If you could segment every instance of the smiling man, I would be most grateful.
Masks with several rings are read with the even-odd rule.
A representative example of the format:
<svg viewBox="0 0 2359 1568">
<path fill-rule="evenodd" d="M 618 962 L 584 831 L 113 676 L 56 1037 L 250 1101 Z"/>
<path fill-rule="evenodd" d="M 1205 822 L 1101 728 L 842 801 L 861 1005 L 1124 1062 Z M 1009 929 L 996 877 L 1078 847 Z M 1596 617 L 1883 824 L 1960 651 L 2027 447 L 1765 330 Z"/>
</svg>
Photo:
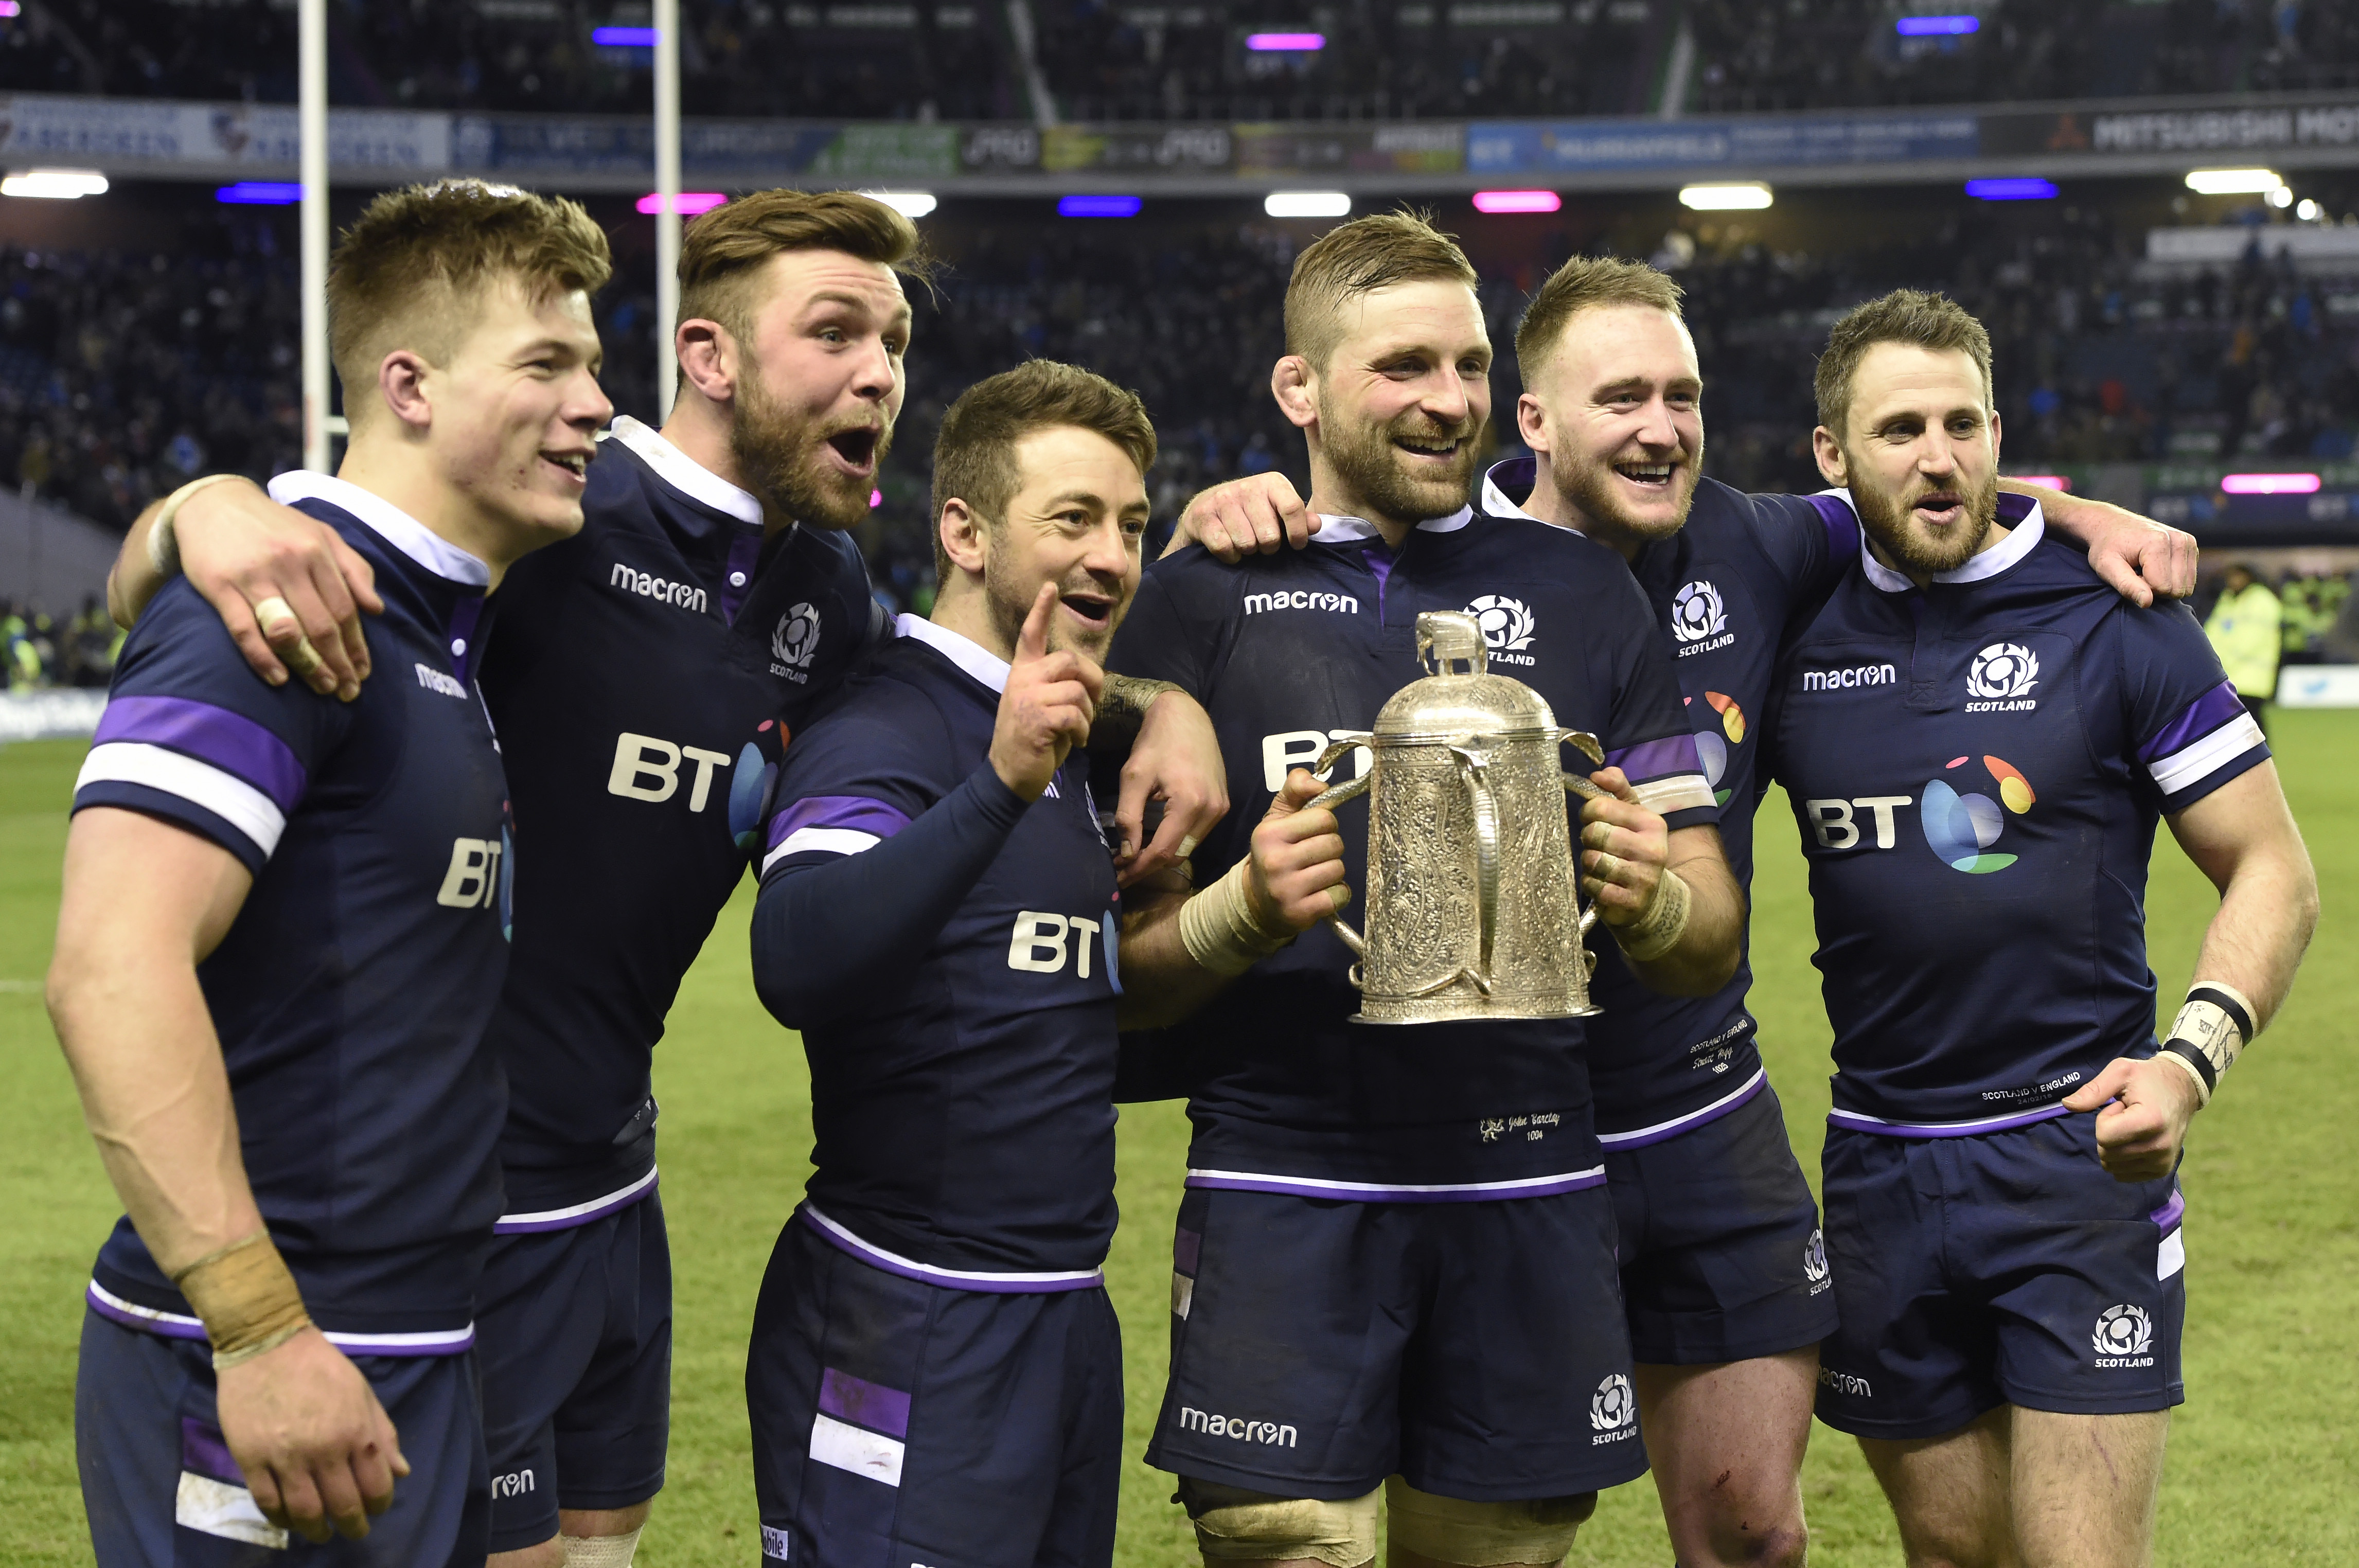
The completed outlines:
<svg viewBox="0 0 2359 1568">
<path fill-rule="evenodd" d="M 1134 1094 L 1187 1092 L 1195 1132 L 1176 1240 L 1172 1367 L 1148 1462 L 1175 1472 L 1207 1563 L 1312 1563 L 1353 1568 L 1372 1558 L 1382 1508 L 1397 1566 L 1556 1563 L 1604 1487 L 1643 1473 L 1627 1337 L 1615 1285 L 1613 1222 L 1578 1021 L 1355 1027 L 1350 953 L 1323 927 L 1262 964 L 1191 1020 L 1136 1043 Z M 1527 518 L 1485 517 L 1470 504 L 1490 406 L 1492 348 L 1463 253 L 1418 217 L 1391 213 L 1344 223 L 1301 252 L 1286 298 L 1287 350 L 1271 375 L 1278 408 L 1305 434 L 1321 528 L 1309 547 L 1225 564 L 1197 549 L 1158 561 L 1114 648 L 1115 667 L 1179 682 L 1206 702 L 1235 777 L 1279 791 L 1338 735 L 1369 730 L 1385 701 L 1420 674 L 1413 637 L 1420 611 L 1473 611 L 1497 632 L 1493 669 L 1533 686 L 1564 725 L 1602 737 L 1609 798 L 1582 807 L 1581 871 L 1610 939 L 1646 983 L 1680 993 L 1716 993 L 1732 974 L 1742 918 L 1669 659 L 1623 564 L 1602 546 Z M 1208 879 L 1243 858 L 1246 835 L 1227 823 L 1193 857 Z M 1363 876 L 1365 807 L 1344 807 L 1351 881 Z"/>
<path fill-rule="evenodd" d="M 473 1347 L 484 1269 L 501 1203 L 502 1064 L 488 1029 L 508 962 L 507 801 L 499 753 L 474 685 L 491 593 L 524 555 L 582 528 L 584 460 L 611 408 L 594 380 L 600 355 L 587 298 L 611 272 L 605 237 L 577 205 L 468 180 L 380 195 L 339 243 L 327 284 L 352 441 L 338 474 L 284 474 L 271 489 L 375 568 L 386 609 L 365 632 L 376 657 L 399 672 L 346 705 L 255 681 L 221 622 L 184 582 L 161 593 L 126 641 L 92 749 L 77 781 L 49 1002 L 94 1135 L 127 1214 L 98 1254 L 77 1370 L 76 1433 L 89 1522 L 102 1568 L 245 1562 L 343 1534 L 311 1561 L 400 1568 L 480 1568 L 491 1501 Z"/>
<path fill-rule="evenodd" d="M 811 1065 L 816 1146 L 808 1198 L 780 1236 L 763 1285 L 746 1375 L 764 1562 L 794 1564 L 954 1563 L 984 1568 L 1110 1563 L 1121 1453 L 1123 1377 L 1118 1330 L 1100 1271 L 1114 1224 L 1113 1101 L 1118 1018 L 1182 1009 L 1220 983 L 1170 937 L 1207 898 L 1275 945 L 1333 909 L 1342 846 L 1332 815 L 1283 800 L 1255 832 L 1246 904 L 1206 893 L 1126 922 L 1079 747 L 1104 690 L 1101 661 L 1137 586 L 1155 435 L 1136 396 L 1074 366 L 1037 361 L 973 386 L 947 411 L 934 457 L 939 593 L 930 620 L 901 616 L 898 637 L 796 741 L 778 789 L 754 930 L 754 973 L 766 1004 L 801 1037 Z"/>
<path fill-rule="evenodd" d="M 2129 1568 L 2148 1563 L 2169 1408 L 2180 1403 L 2186 1250 L 2176 1167 L 2191 1120 L 2286 996 L 2317 916 L 2317 884 L 2263 739 L 2186 608 L 2125 604 L 2077 553 L 2049 539 L 2038 504 L 2000 493 L 1989 340 L 1981 324 L 1947 298 L 1904 290 L 1858 307 L 1835 325 L 1817 373 L 1819 466 L 1855 506 L 1867 549 L 1780 659 L 1767 744 L 1808 858 L 1837 1074 L 1824 1157 L 1825 1230 L 1841 1328 L 1823 1346 L 1817 1415 L 1857 1438 L 1894 1508 L 1910 1563 Z M 2157 1049 L 2142 897 L 2158 819 L 2222 894 L 2169 1037 Z"/>
<path fill-rule="evenodd" d="M 502 1146 L 508 1204 L 484 1290 L 482 1356 L 499 1568 L 626 1564 L 665 1471 L 671 1337 L 670 1257 L 658 1187 L 652 1058 L 679 985 L 759 845 L 763 800 L 788 734 L 891 630 L 847 529 L 863 519 L 902 403 L 912 315 L 902 278 L 926 271 L 916 228 L 882 202 L 851 193 L 773 191 L 735 200 L 688 226 L 680 257 L 679 396 L 662 430 L 617 419 L 590 471 L 582 535 L 516 574 L 502 596 L 507 636 L 484 663 L 482 686 L 503 744 L 520 837 L 553 847 L 516 887 L 518 942 L 494 1034 L 507 1064 L 512 1105 Z M 362 689 L 332 616 L 349 562 L 310 520 L 234 482 L 197 495 L 173 525 L 190 574 L 266 676 L 288 679 L 259 624 L 272 621 L 296 673 L 323 689 Z M 1110 692 L 1092 737 L 1116 751 L 1134 735 L 1121 822 L 1133 845 L 1150 789 L 1168 797 L 1164 826 L 1125 872 L 1146 871 L 1226 809 L 1210 735 L 1191 701 L 1144 688 Z M 118 560 L 111 601 L 134 611 L 160 580 L 147 547 L 149 518 Z M 353 594 L 366 598 L 366 569 L 353 567 Z"/>
</svg>

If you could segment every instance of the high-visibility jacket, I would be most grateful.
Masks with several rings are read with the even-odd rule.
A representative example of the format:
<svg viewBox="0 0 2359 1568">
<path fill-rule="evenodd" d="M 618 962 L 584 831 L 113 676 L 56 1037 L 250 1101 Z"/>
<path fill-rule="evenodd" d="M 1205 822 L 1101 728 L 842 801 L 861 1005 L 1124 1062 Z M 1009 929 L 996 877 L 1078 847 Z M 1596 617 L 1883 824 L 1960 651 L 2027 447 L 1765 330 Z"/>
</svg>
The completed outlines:
<svg viewBox="0 0 2359 1568">
<path fill-rule="evenodd" d="M 2281 605 L 2277 594 L 2256 580 L 2240 593 L 2223 593 L 2206 621 L 2205 630 L 2225 672 L 2241 695 L 2267 699 L 2274 694 L 2281 650 Z"/>
</svg>

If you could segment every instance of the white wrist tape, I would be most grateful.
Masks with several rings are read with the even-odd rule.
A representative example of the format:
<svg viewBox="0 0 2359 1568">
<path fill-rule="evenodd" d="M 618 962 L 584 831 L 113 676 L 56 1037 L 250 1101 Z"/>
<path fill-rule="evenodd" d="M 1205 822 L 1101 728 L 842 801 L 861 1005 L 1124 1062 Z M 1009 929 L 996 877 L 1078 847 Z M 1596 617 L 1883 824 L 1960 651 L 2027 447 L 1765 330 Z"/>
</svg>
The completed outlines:
<svg viewBox="0 0 2359 1568">
<path fill-rule="evenodd" d="M 1691 889 L 1673 870 L 1664 869 L 1647 907 L 1637 920 L 1628 927 L 1608 927 L 1627 959 L 1644 964 L 1659 958 L 1675 948 L 1684 934 L 1691 911 Z"/>
<path fill-rule="evenodd" d="M 1295 932 L 1283 928 L 1272 930 L 1256 919 L 1246 887 L 1250 860 L 1239 860 L 1215 885 L 1192 896 L 1180 909 L 1180 926 L 1182 942 L 1190 958 L 1209 973 L 1226 977 L 1239 975 L 1290 942 Z"/>
<path fill-rule="evenodd" d="M 631 1568 L 636 1546 L 644 1527 L 620 1535 L 585 1537 L 561 1535 L 564 1568 Z"/>
<path fill-rule="evenodd" d="M 174 522 L 179 510 L 191 496 L 211 485 L 243 477 L 230 473 L 201 476 L 179 487 L 166 498 L 153 523 L 147 540 L 149 562 L 158 574 L 168 579 L 179 573 L 179 555 Z"/>
<path fill-rule="evenodd" d="M 2183 1066 L 2198 1081 L 2201 1104 L 2208 1105 L 2221 1080 L 2257 1031 L 2257 1011 L 2245 995 L 2233 986 L 2215 981 L 2199 981 L 2190 990 L 2158 1056 L 2166 1056 Z"/>
</svg>

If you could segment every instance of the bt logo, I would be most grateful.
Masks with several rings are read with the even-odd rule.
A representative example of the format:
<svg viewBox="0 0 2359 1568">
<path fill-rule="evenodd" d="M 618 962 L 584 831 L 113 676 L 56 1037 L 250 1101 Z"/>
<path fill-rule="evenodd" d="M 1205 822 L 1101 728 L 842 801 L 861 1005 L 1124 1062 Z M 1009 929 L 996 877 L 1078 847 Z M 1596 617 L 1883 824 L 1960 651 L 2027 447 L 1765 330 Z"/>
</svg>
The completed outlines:
<svg viewBox="0 0 2359 1568">
<path fill-rule="evenodd" d="M 1283 787 L 1288 773 L 1294 768 L 1310 768 L 1332 740 L 1338 740 L 1358 732 L 1342 729 L 1331 731 L 1306 730 L 1277 733 L 1261 737 L 1265 788 L 1273 794 Z M 1373 751 L 1362 745 L 1352 751 L 1353 778 L 1364 776 L 1373 763 Z"/>
<path fill-rule="evenodd" d="M 1015 919 L 1007 961 L 1009 969 L 1024 972 L 1058 975 L 1065 968 L 1068 952 L 1068 931 L 1071 933 L 1071 951 L 1077 977 L 1086 980 L 1091 975 L 1093 938 L 1103 940 L 1109 981 L 1113 979 L 1119 935 L 1111 911 L 1102 920 L 1022 909 Z"/>
<path fill-rule="evenodd" d="M 1732 747 L 1742 744 L 1746 735 L 1746 719 L 1739 704 L 1732 698 L 1720 692 L 1706 691 L 1705 701 L 1719 716 L 1718 726 L 1695 731 L 1695 740 L 1709 786 L 1714 789 L 1716 804 L 1726 805 L 1733 790 L 1718 788 L 1728 768 Z M 1693 698 L 1685 698 L 1682 704 L 1691 706 Z"/>
<path fill-rule="evenodd" d="M 708 803 L 714 768 L 730 767 L 732 760 L 726 754 L 624 731 L 618 736 L 607 788 L 611 794 L 657 804 L 670 800 L 679 788 L 679 768 L 684 758 L 696 765 L 688 803 L 690 812 L 702 812 Z"/>
<path fill-rule="evenodd" d="M 2026 815 L 2038 798 L 2027 776 L 2002 758 L 1985 755 L 1981 760 L 1996 787 L 1997 800 L 1983 793 L 1962 793 L 1943 779 L 1931 779 L 1924 786 L 1919 822 L 1928 845 L 1950 867 L 1969 874 L 1990 874 L 2017 864 L 2017 855 L 1988 853 L 2003 833 L 2006 814 Z M 1897 811 L 1916 802 L 1907 795 L 1804 800 L 1805 813 L 1820 848 L 1846 851 L 1861 845 L 1864 826 L 1859 812 L 1872 813 L 1875 849 L 1892 849 L 1897 844 Z M 1962 756 L 1947 763 L 1945 771 L 1963 768 L 1972 758 Z"/>
</svg>

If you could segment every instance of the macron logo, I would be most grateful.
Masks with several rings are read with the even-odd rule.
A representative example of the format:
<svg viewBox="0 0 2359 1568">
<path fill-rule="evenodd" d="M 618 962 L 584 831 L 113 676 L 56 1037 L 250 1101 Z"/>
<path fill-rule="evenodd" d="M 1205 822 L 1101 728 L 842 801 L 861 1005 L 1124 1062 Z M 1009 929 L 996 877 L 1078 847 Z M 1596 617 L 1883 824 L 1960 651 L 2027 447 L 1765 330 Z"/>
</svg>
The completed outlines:
<svg viewBox="0 0 2359 1568">
<path fill-rule="evenodd" d="M 420 687 L 446 696 L 464 700 L 467 695 L 465 687 L 450 674 L 433 669 L 422 662 L 418 662 L 413 665 Z"/>
<path fill-rule="evenodd" d="M 1894 664 L 1885 663 L 1823 670 L 1807 670 L 1802 673 L 1802 688 L 1805 691 L 1830 691 L 1877 686 L 1897 683 L 1897 671 Z"/>
<path fill-rule="evenodd" d="M 703 590 L 686 583 L 671 582 L 616 562 L 610 575 L 610 585 L 695 613 L 703 613 L 707 605 L 707 595 Z"/>
<path fill-rule="evenodd" d="M 1297 590 L 1246 594 L 1243 602 L 1245 613 L 1250 615 L 1282 609 L 1310 609 L 1357 615 L 1360 607 L 1355 596 L 1332 593 Z"/>
<path fill-rule="evenodd" d="M 1178 1419 L 1183 1431 L 1190 1431 L 1270 1445 L 1297 1446 L 1297 1431 L 1293 1425 L 1208 1414 L 1191 1407 L 1181 1407 Z"/>
</svg>

